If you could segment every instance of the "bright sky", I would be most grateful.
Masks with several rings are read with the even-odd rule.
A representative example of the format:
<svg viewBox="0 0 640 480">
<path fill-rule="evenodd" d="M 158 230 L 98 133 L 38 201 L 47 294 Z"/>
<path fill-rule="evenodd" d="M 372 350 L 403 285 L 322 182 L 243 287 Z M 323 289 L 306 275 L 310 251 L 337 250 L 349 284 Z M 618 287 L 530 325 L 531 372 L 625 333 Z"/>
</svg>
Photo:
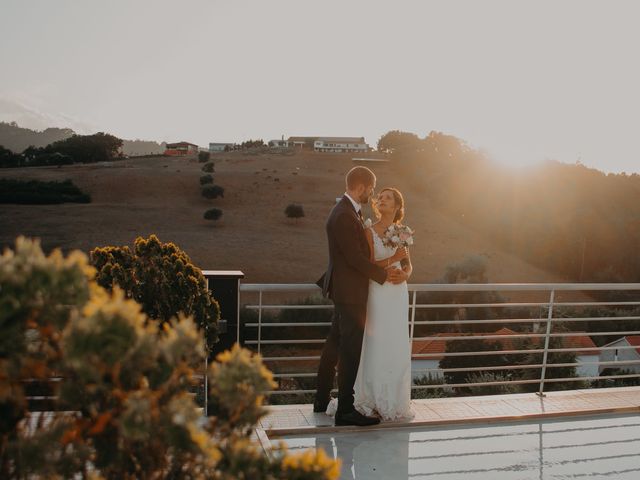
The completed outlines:
<svg viewBox="0 0 640 480">
<path fill-rule="evenodd" d="M 423 135 L 432 130 L 453 134 L 515 166 L 550 157 L 573 164 L 576 160 L 605 171 L 640 172 L 637 138 L 640 125 L 640 1 L 539 0 L 533 1 L 451 0 L 437 1 L 369 0 L 252 0 L 0 0 L 0 113 L 3 120 L 21 109 L 80 129 L 109 131 L 122 137 L 172 141 L 185 140 L 200 144 L 297 135 L 364 136 L 373 147 L 387 130 L 400 129 Z"/>
</svg>

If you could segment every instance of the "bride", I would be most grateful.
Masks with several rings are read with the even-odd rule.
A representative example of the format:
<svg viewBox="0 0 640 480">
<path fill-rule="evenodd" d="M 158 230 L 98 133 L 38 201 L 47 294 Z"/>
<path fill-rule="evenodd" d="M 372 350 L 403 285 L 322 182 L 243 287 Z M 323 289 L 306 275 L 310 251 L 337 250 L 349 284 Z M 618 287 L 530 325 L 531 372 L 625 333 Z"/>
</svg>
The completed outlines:
<svg viewBox="0 0 640 480">
<path fill-rule="evenodd" d="M 395 284 L 386 282 L 382 285 L 370 280 L 366 322 L 359 366 L 354 387 L 355 393 L 354 407 L 361 413 L 368 416 L 377 415 L 386 421 L 411 419 L 415 415 L 410 405 L 411 383 L 411 352 L 408 329 L 408 291 L 406 282 Z M 384 188 L 372 205 L 378 221 L 365 230 L 371 253 L 371 261 L 382 267 L 396 266 L 403 269 L 410 277 L 412 270 L 408 249 L 387 246 L 383 240 L 386 229 L 394 223 L 399 224 L 404 216 L 404 201 L 400 192 L 394 188 Z M 337 400 L 333 398 L 326 413 L 334 414 L 337 407 Z"/>
</svg>

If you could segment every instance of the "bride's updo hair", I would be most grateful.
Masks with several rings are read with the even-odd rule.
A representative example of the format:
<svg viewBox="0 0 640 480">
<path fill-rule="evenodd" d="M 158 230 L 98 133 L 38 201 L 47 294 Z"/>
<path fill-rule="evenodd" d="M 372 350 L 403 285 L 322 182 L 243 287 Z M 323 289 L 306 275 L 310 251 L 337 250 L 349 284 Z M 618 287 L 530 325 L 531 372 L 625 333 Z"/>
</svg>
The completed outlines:
<svg viewBox="0 0 640 480">
<path fill-rule="evenodd" d="M 379 193 L 380 194 L 383 192 L 387 191 L 391 192 L 394 198 L 394 202 L 397 210 L 393 220 L 394 223 L 400 223 L 404 217 L 404 201 L 403 197 L 401 193 L 397 188 L 387 187 L 382 189 Z M 372 202 L 372 209 L 376 217 L 380 218 L 381 215 L 376 206 L 376 202 Z"/>
</svg>

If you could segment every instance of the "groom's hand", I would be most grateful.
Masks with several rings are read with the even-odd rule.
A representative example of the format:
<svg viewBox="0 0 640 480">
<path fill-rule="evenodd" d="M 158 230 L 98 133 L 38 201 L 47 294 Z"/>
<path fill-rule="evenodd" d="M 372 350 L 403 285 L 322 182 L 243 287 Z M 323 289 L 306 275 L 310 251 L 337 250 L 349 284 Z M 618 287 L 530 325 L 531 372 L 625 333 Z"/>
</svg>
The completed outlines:
<svg viewBox="0 0 640 480">
<path fill-rule="evenodd" d="M 395 267 L 387 269 L 387 281 L 388 281 L 394 284 L 398 284 L 402 283 L 408 279 L 408 275 L 402 270 Z"/>
</svg>

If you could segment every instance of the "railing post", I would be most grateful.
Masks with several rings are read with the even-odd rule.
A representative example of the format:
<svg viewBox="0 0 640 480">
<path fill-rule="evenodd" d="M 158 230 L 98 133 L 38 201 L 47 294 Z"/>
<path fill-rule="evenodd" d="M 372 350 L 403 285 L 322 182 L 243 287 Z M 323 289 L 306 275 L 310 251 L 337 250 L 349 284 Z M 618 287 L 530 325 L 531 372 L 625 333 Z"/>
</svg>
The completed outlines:
<svg viewBox="0 0 640 480">
<path fill-rule="evenodd" d="M 208 368 L 209 354 L 206 344 L 205 346 L 205 362 L 204 367 L 205 365 L 204 378 L 204 401 L 203 416 L 208 417 L 208 374 L 207 376 Z M 208 331 L 208 327 L 209 326 L 205 325 L 205 338 L 207 338 L 206 334 Z M 207 280 L 207 289 L 208 287 L 208 278 Z"/>
<path fill-rule="evenodd" d="M 414 335 L 415 320 L 416 306 L 416 299 L 417 293 L 414 289 L 412 299 L 411 313 L 410 322 L 410 348 L 411 350 L 412 346 Z"/>
<path fill-rule="evenodd" d="M 410 365 L 413 365 L 412 360 L 413 343 L 415 323 L 416 301 L 417 291 L 414 290 L 413 292 L 411 309 L 410 322 L 410 336 L 409 345 Z M 413 378 L 413 372 L 411 372 L 411 387 L 414 383 Z"/>
<path fill-rule="evenodd" d="M 539 390 L 538 395 L 540 396 L 544 396 L 544 382 L 546 373 L 546 369 L 548 356 L 548 351 L 550 339 L 551 327 L 553 315 L 553 309 L 555 297 L 555 290 L 551 290 L 549 304 L 549 310 L 548 312 L 544 347 L 541 373 Z"/>
<path fill-rule="evenodd" d="M 260 289 L 259 296 L 258 320 L 258 326 L 257 345 L 258 353 L 262 352 L 261 351 L 261 333 L 262 315 L 262 311 L 263 291 L 261 290 Z"/>
</svg>

